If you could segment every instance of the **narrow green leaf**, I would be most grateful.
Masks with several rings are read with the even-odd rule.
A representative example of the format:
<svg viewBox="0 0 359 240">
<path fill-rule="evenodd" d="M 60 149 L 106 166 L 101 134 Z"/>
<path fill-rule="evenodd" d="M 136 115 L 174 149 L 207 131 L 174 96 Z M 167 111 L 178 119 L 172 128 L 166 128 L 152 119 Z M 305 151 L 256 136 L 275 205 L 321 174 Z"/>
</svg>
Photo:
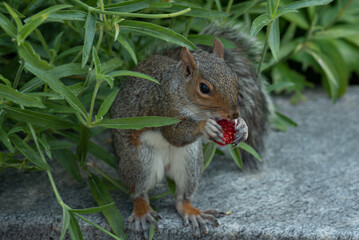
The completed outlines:
<svg viewBox="0 0 359 240">
<path fill-rule="evenodd" d="M 17 150 L 21 152 L 27 159 L 28 160 L 37 166 L 45 170 L 51 170 L 51 168 L 47 163 L 42 161 L 39 155 L 27 144 L 18 136 L 15 134 L 11 135 L 9 137 L 12 143 L 13 143 Z"/>
<path fill-rule="evenodd" d="M 110 4 L 108 4 L 104 6 L 106 10 L 116 11 L 121 12 L 132 12 L 144 9 L 149 7 L 150 6 L 148 1 L 146 0 L 131 0 L 127 1 Z"/>
<path fill-rule="evenodd" d="M 112 104 L 116 98 L 116 97 L 118 93 L 119 89 L 116 89 L 107 96 L 100 107 L 100 108 L 97 113 L 96 118 L 97 119 L 101 119 L 108 111 L 112 105 Z"/>
<path fill-rule="evenodd" d="M 76 157 L 71 151 L 67 149 L 55 150 L 52 149 L 52 153 L 53 153 L 57 160 L 72 177 L 79 182 L 83 181 L 82 180 L 79 167 L 77 163 L 77 161 Z"/>
<path fill-rule="evenodd" d="M 172 195 L 175 195 L 176 193 L 176 186 L 175 182 L 171 179 L 167 177 L 166 176 L 166 180 L 170 191 Z"/>
<path fill-rule="evenodd" d="M 0 98 L 4 98 L 13 102 L 17 104 L 29 107 L 45 108 L 45 106 L 42 102 L 37 99 L 30 96 L 24 93 L 19 92 L 8 86 L 1 84 L 0 85 Z"/>
<path fill-rule="evenodd" d="M 96 76 L 98 79 L 105 80 L 112 89 L 114 85 L 114 77 L 108 75 L 100 74 Z"/>
<path fill-rule="evenodd" d="M 63 240 L 65 237 L 66 232 L 69 226 L 70 220 L 70 214 L 68 210 L 64 207 L 63 206 L 63 211 L 62 228 L 60 238 L 60 240 Z"/>
<path fill-rule="evenodd" d="M 80 140 L 77 146 L 76 153 L 78 158 L 81 163 L 82 164 L 83 164 L 86 158 L 88 151 L 89 139 L 89 135 L 88 128 L 82 125 L 81 126 Z"/>
<path fill-rule="evenodd" d="M 250 36 L 252 37 L 256 36 L 261 29 L 265 26 L 269 24 L 271 21 L 271 20 L 267 14 L 263 14 L 259 16 L 253 21 L 250 31 Z"/>
<path fill-rule="evenodd" d="M 117 41 L 121 44 L 130 55 L 136 65 L 137 65 L 137 59 L 136 54 L 128 42 L 123 36 L 119 35 L 117 37 Z"/>
<path fill-rule="evenodd" d="M 188 12 L 182 15 L 186 16 L 202 18 L 209 19 L 217 20 L 222 18 L 222 19 L 229 16 L 230 15 L 220 10 L 219 11 L 202 8 L 191 6 L 191 11 Z M 186 3 L 185 2 L 177 3 L 173 3 L 171 8 L 166 8 L 162 9 L 162 11 L 167 12 L 176 12 L 181 11 L 187 8 L 188 7 Z"/>
<path fill-rule="evenodd" d="M 106 119 L 97 124 L 96 125 L 96 126 L 100 126 L 108 128 L 125 129 L 134 129 L 139 130 L 146 127 L 158 127 L 162 126 L 171 125 L 179 122 L 179 120 L 175 118 L 163 117 L 152 116 L 149 116 L 145 117 L 133 117 L 129 118 L 113 119 Z"/>
<path fill-rule="evenodd" d="M 0 12 L 0 26 L 7 34 L 13 38 L 16 38 L 17 30 L 15 26 L 11 23 L 11 21 L 2 14 Z"/>
<path fill-rule="evenodd" d="M 0 127 L 0 139 L 7 149 L 12 153 L 14 153 L 14 149 L 9 139 L 8 135 L 5 130 Z"/>
<path fill-rule="evenodd" d="M 280 43 L 280 37 L 279 24 L 279 20 L 278 18 L 274 20 L 271 26 L 271 29 L 269 35 L 268 43 L 271 50 L 273 56 L 276 61 L 278 60 L 279 51 Z"/>
<path fill-rule="evenodd" d="M 54 42 L 54 46 L 53 50 L 54 49 L 56 53 L 57 54 L 60 48 L 61 43 L 61 39 L 64 32 L 61 32 L 55 37 Z"/>
<path fill-rule="evenodd" d="M 19 33 L 19 36 L 20 42 L 23 42 L 30 33 L 36 29 L 39 25 L 43 23 L 50 14 L 59 10 L 66 8 L 72 7 L 72 5 L 57 5 L 53 6 L 43 10 L 36 14 L 30 17 L 29 19 L 25 20 L 26 24 L 24 25 Z"/>
<path fill-rule="evenodd" d="M 148 240 L 152 240 L 154 236 L 155 232 L 155 229 L 152 223 L 150 223 L 149 232 L 148 234 L 149 236 Z"/>
<path fill-rule="evenodd" d="M 100 180 L 97 176 L 91 174 L 88 179 L 90 188 L 93 196 L 97 202 L 100 206 L 112 203 L 114 202 L 113 198 L 112 198 L 107 189 Z M 114 206 L 107 209 L 103 211 L 103 213 L 106 219 L 114 233 L 124 239 L 124 225 L 122 217 L 119 211 L 115 205 Z"/>
<path fill-rule="evenodd" d="M 82 57 L 82 68 L 85 66 L 88 60 L 90 52 L 92 47 L 93 41 L 95 35 L 96 25 L 96 17 L 90 12 L 89 11 L 85 24 L 85 36 L 83 48 Z"/>
<path fill-rule="evenodd" d="M 302 8 L 310 7 L 313 6 L 326 5 L 333 1 L 334 0 L 304 0 L 300 1 L 295 1 L 281 8 L 277 11 L 277 18 L 285 13 Z"/>
<path fill-rule="evenodd" d="M 329 89 L 329 93 L 332 98 L 335 99 L 337 98 L 338 82 L 335 70 L 330 61 L 325 55 L 310 49 L 306 49 L 306 50 L 315 60 L 320 66 L 324 72 L 328 80 Z"/>
<path fill-rule="evenodd" d="M 279 82 L 281 83 L 272 84 L 270 85 L 266 88 L 268 92 L 270 92 L 283 89 L 286 88 L 295 86 L 296 85 L 292 82 Z"/>
<path fill-rule="evenodd" d="M 355 36 L 359 34 L 359 30 L 357 25 L 336 25 L 338 26 L 333 26 L 333 27 L 326 30 L 320 31 L 315 33 L 313 37 L 316 38 L 321 38 L 325 39 L 330 38 L 342 38 L 351 36 Z"/>
<path fill-rule="evenodd" d="M 203 153 L 204 165 L 203 169 L 205 170 L 209 165 L 213 158 L 215 154 L 217 147 L 216 148 L 216 143 L 213 142 L 209 142 L 203 146 Z"/>
<path fill-rule="evenodd" d="M 157 80 L 150 76 L 139 72 L 130 71 L 126 70 L 120 70 L 122 71 L 117 71 L 109 73 L 108 76 L 114 77 L 127 76 L 131 76 L 145 79 L 150 80 L 158 84 L 160 83 Z"/>
<path fill-rule="evenodd" d="M 27 65 L 31 65 L 35 67 L 36 68 L 43 70 L 48 70 L 54 68 L 49 63 L 44 60 L 43 61 L 40 57 L 34 50 L 30 44 L 31 43 L 25 42 L 18 48 L 18 49 L 20 57 L 24 59 Z"/>
<path fill-rule="evenodd" d="M 96 73 L 97 74 L 101 74 L 101 63 L 100 61 L 96 50 L 95 47 L 93 47 L 92 52 L 92 58 L 95 65 Z"/>
<path fill-rule="evenodd" d="M 88 14 L 79 10 L 65 10 L 54 13 L 51 13 L 47 19 L 47 22 L 54 21 L 86 21 Z"/>
<path fill-rule="evenodd" d="M 65 99 L 72 107 L 75 110 L 84 118 L 82 119 L 87 119 L 87 113 L 84 107 L 77 97 L 56 77 L 50 72 L 47 72 L 37 68 L 29 64 L 25 64 L 26 69 L 28 70 L 48 84 L 51 88 L 65 98 Z"/>
<path fill-rule="evenodd" d="M 71 209 L 70 212 L 75 212 L 79 214 L 91 214 L 95 213 L 102 212 L 112 207 L 115 207 L 115 203 L 113 201 L 112 203 L 96 207 L 89 208 L 83 209 Z"/>
<path fill-rule="evenodd" d="M 158 25 L 146 22 L 137 21 L 131 20 L 126 20 L 119 23 L 119 27 L 122 28 L 129 29 L 130 31 L 148 35 L 157 38 L 186 47 L 192 50 L 194 50 L 198 48 L 191 42 L 183 36 L 177 33 L 171 29 L 169 28 L 165 28 Z"/>
<path fill-rule="evenodd" d="M 261 157 L 260 156 L 253 147 L 252 147 L 244 142 L 242 142 L 239 144 L 239 148 L 240 148 L 246 151 L 255 157 L 257 160 L 262 161 Z"/>
<path fill-rule="evenodd" d="M 297 127 L 298 125 L 297 123 L 287 116 L 277 111 L 274 113 L 282 120 L 287 123 L 287 125 L 291 126 L 292 127 Z"/>
<path fill-rule="evenodd" d="M 243 169 L 243 165 L 242 158 L 238 149 L 239 148 L 234 148 L 230 145 L 228 145 L 226 146 L 232 158 L 237 165 L 240 169 Z"/>
<path fill-rule="evenodd" d="M 0 80 L 5 83 L 5 85 L 9 86 L 10 87 L 13 85 L 11 83 L 7 78 L 3 77 L 0 73 Z"/>
<path fill-rule="evenodd" d="M 213 44 L 214 38 L 218 38 L 223 44 L 224 48 L 228 49 L 232 49 L 237 48 L 236 44 L 231 41 L 224 38 L 215 36 L 214 35 L 210 35 L 200 34 L 202 35 L 196 34 L 190 34 L 188 37 L 189 40 L 197 44 L 213 47 Z"/>
<path fill-rule="evenodd" d="M 7 3 L 3 2 L 4 5 L 10 14 L 13 18 L 17 26 L 17 31 L 19 32 L 21 29 L 23 25 L 22 24 L 20 19 L 18 15 Z"/>
<path fill-rule="evenodd" d="M 74 213 L 74 215 L 75 215 L 83 220 L 88 223 L 92 225 L 97 228 L 103 232 L 107 234 L 113 238 L 117 240 L 126 239 L 125 237 L 127 236 L 123 235 L 122 234 L 121 238 L 120 238 L 103 228 L 97 224 L 91 221 L 77 213 Z"/>
<path fill-rule="evenodd" d="M 81 230 L 77 220 L 71 213 L 70 215 L 70 222 L 68 228 L 69 233 L 72 240 L 82 240 L 83 238 Z"/>
<path fill-rule="evenodd" d="M 37 112 L 36 111 L 28 110 L 12 107 L 5 107 L 4 109 L 6 113 L 6 116 L 19 121 L 27 123 L 30 123 L 36 126 L 39 126 L 47 128 L 56 129 L 63 129 L 70 128 L 74 125 L 72 123 L 68 121 L 49 114 Z"/>
</svg>

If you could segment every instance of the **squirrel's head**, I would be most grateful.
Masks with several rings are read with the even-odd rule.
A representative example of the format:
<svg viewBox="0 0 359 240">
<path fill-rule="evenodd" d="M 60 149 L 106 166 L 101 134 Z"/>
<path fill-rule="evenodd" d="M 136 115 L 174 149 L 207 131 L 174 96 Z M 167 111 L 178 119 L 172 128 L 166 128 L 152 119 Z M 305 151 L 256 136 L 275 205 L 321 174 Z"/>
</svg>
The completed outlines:
<svg viewBox="0 0 359 240">
<path fill-rule="evenodd" d="M 235 119 L 239 117 L 238 98 L 238 80 L 237 76 L 226 64 L 224 60 L 224 49 L 221 41 L 216 38 L 215 37 L 213 47 L 213 54 L 205 51 L 197 51 L 192 54 L 186 47 L 182 48 L 180 55 L 183 70 L 183 74 L 186 84 L 186 91 L 191 102 L 195 109 L 191 110 L 195 114 L 197 118 L 231 119 Z"/>
</svg>

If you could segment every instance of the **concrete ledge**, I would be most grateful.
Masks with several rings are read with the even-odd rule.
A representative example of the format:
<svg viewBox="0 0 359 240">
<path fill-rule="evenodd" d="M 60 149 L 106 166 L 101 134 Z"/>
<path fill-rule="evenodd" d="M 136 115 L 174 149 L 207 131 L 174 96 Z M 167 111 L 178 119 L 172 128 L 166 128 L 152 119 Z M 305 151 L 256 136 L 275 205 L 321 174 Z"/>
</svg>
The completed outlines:
<svg viewBox="0 0 359 240">
<path fill-rule="evenodd" d="M 268 138 L 267 152 L 264 158 L 265 164 L 262 172 L 253 174 L 240 172 L 232 160 L 221 157 L 216 158 L 203 175 L 200 186 L 192 203 L 202 209 L 212 208 L 224 211 L 232 211 L 232 215 L 219 219 L 220 227 L 211 229 L 205 239 L 359 239 L 359 87 L 350 87 L 346 95 L 334 105 L 323 91 L 314 90 L 305 92 L 308 101 L 295 106 L 289 104 L 287 98 L 276 98 L 275 101 L 283 113 L 291 117 L 299 124 L 298 128 L 290 130 L 286 133 L 273 131 Z M 20 173 L 14 170 L 7 170 L 0 175 L 0 239 L 58 239 L 60 234 L 62 213 L 51 190 L 47 177 L 44 173 Z M 173 198 L 168 197 L 152 202 L 164 219 L 160 223 L 160 232 L 155 235 L 155 239 L 192 239 L 191 232 L 183 227 L 181 218 L 176 212 Z M 96 205 L 86 184 L 80 184 L 71 179 L 62 168 L 55 166 L 54 177 L 64 201 L 73 208 L 91 207 Z M 118 192 L 112 192 L 118 206 L 124 218 L 128 217 L 132 209 L 129 198 Z M 80 224 L 85 239 L 110 239 L 105 234 L 80 220 Z M 107 228 L 106 222 L 100 213 L 88 216 L 91 220 Z M 164 191 L 167 186 L 163 185 L 156 191 Z"/>
</svg>

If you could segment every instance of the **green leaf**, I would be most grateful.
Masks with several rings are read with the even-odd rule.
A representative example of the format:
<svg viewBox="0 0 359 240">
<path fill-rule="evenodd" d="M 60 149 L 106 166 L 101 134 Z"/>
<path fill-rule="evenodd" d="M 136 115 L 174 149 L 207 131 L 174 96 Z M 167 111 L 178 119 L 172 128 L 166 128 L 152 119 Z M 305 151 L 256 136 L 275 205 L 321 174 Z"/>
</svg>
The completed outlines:
<svg viewBox="0 0 359 240">
<path fill-rule="evenodd" d="M 86 21 L 88 14 L 79 10 L 65 10 L 54 13 L 51 13 L 47 19 L 47 22 L 54 21 Z"/>
<path fill-rule="evenodd" d="M 14 149 L 5 130 L 0 127 L 0 139 L 7 149 L 12 153 L 14 153 Z"/>
<path fill-rule="evenodd" d="M 96 76 L 98 79 L 105 80 L 112 89 L 114 85 L 114 77 L 107 75 L 100 74 Z"/>
<path fill-rule="evenodd" d="M 7 86 L 11 87 L 12 85 L 10 81 L 6 78 L 4 77 L 0 74 L 0 80 L 6 84 Z"/>
<path fill-rule="evenodd" d="M 224 38 L 211 35 L 207 35 L 203 34 L 199 35 L 200 34 L 190 34 L 188 37 L 189 40 L 197 44 L 213 47 L 213 44 L 214 38 L 218 38 L 223 44 L 224 48 L 228 49 L 232 49 L 237 48 L 236 44 L 231 41 Z"/>
<path fill-rule="evenodd" d="M 29 123 L 30 123 L 36 126 L 39 126 L 47 128 L 56 129 L 62 129 L 71 128 L 73 124 L 72 123 L 68 121 L 49 114 L 37 112 L 35 111 L 11 107 L 5 107 L 4 109 L 5 111 L 7 116 L 11 118 L 22 122 Z"/>
<path fill-rule="evenodd" d="M 100 107 L 100 108 L 97 113 L 96 118 L 97 119 L 101 119 L 108 111 L 112 105 L 112 104 L 116 98 L 117 95 L 119 91 L 119 89 L 112 91 L 108 96 L 107 96 Z"/>
<path fill-rule="evenodd" d="M 51 13 L 66 8 L 72 7 L 72 5 L 56 5 L 45 9 L 34 15 L 29 18 L 27 22 L 25 19 L 26 24 L 24 25 L 19 33 L 18 37 L 18 41 L 23 42 L 29 34 L 33 31 L 41 24 L 42 24 Z"/>
<path fill-rule="evenodd" d="M 61 43 L 61 39 L 64 32 L 60 32 L 55 38 L 54 41 L 54 45 L 53 49 L 55 50 L 56 54 L 57 54 L 60 48 Z"/>
<path fill-rule="evenodd" d="M 37 99 L 30 96 L 24 93 L 19 92 L 8 86 L 1 84 L 0 85 L 0 98 L 4 98 L 17 104 L 29 107 L 45 108 L 45 106 L 42 102 Z"/>
<path fill-rule="evenodd" d="M 113 201 L 112 203 L 96 207 L 89 208 L 83 209 L 71 209 L 70 212 L 75 212 L 79 214 L 91 214 L 105 211 L 106 210 L 113 207 L 116 207 L 115 203 Z"/>
<path fill-rule="evenodd" d="M 150 223 L 149 232 L 148 234 L 149 236 L 148 240 L 152 240 L 154 236 L 155 232 L 155 229 L 152 223 Z"/>
<path fill-rule="evenodd" d="M 164 40 L 168 42 L 177 44 L 181 46 L 184 46 L 192 50 L 194 50 L 198 48 L 191 42 L 183 36 L 177 33 L 171 29 L 169 28 L 165 28 L 158 25 L 146 22 L 137 21 L 131 20 L 126 20 L 119 23 L 119 28 L 129 29 L 130 31 L 148 35 L 157 38 Z"/>
<path fill-rule="evenodd" d="M 359 30 L 357 25 L 336 25 L 338 26 L 333 26 L 333 27 L 326 30 L 320 31 L 315 33 L 313 37 L 316 38 L 321 38 L 325 39 L 330 38 L 341 38 L 358 35 L 359 34 Z"/>
<path fill-rule="evenodd" d="M 299 13 L 292 12 L 287 14 L 286 14 L 281 17 L 288 21 L 295 24 L 300 28 L 305 29 L 303 30 L 308 30 L 310 26 L 310 23 L 309 25 L 308 21 L 304 15 Z"/>
<path fill-rule="evenodd" d="M 92 58 L 95 65 L 96 73 L 97 74 L 101 74 L 101 63 L 100 61 L 96 50 L 95 47 L 93 47 L 92 52 Z"/>
<path fill-rule="evenodd" d="M 270 85 L 266 88 L 268 92 L 276 91 L 281 90 L 285 88 L 292 87 L 294 86 L 294 83 L 290 82 L 278 82 L 280 83 L 272 84 Z"/>
<path fill-rule="evenodd" d="M 232 158 L 237 165 L 240 169 L 243 169 L 243 165 L 242 158 L 238 149 L 239 148 L 233 148 L 232 145 L 227 145 L 226 147 L 230 154 Z"/>
<path fill-rule="evenodd" d="M 36 68 L 43 70 L 48 70 L 54 68 L 49 63 L 44 60 L 43 61 L 40 57 L 34 50 L 30 44 L 31 43 L 25 42 L 20 46 L 19 46 L 18 50 L 20 57 L 24 59 L 27 65 L 31 65 L 35 67 Z"/>
<path fill-rule="evenodd" d="M 145 79 L 150 80 L 158 84 L 160 83 L 157 80 L 150 76 L 139 72 L 130 71 L 126 70 L 120 70 L 122 71 L 117 71 L 109 73 L 108 76 L 113 77 L 127 76 L 131 76 Z"/>
<path fill-rule="evenodd" d="M 172 195 L 175 195 L 176 193 L 176 186 L 175 182 L 171 179 L 167 177 L 166 176 L 166 180 L 170 191 Z"/>
<path fill-rule="evenodd" d="M 216 143 L 210 142 L 203 146 L 203 153 L 204 165 L 203 169 L 205 170 L 208 167 L 214 156 L 217 148 L 216 145 Z"/>
<path fill-rule="evenodd" d="M 66 149 L 63 149 L 59 150 L 52 150 L 52 154 L 53 153 L 57 160 L 72 177 L 79 182 L 83 181 L 82 180 L 80 173 L 80 171 L 79 166 L 78 166 L 76 157 L 70 150 Z"/>
<path fill-rule="evenodd" d="M 65 99 L 75 111 L 77 111 L 84 118 L 82 119 L 87 119 L 87 113 L 84 107 L 77 97 L 56 77 L 50 72 L 47 72 L 37 68 L 31 65 L 26 63 L 25 66 L 27 70 L 28 70 L 48 84 L 51 88 L 65 98 Z"/>
<path fill-rule="evenodd" d="M 280 43 L 280 37 L 279 24 L 279 20 L 278 18 L 274 20 L 271 26 L 271 29 L 269 35 L 268 43 L 271 50 L 273 56 L 276 61 L 278 60 L 279 51 Z"/>
<path fill-rule="evenodd" d="M 0 26 L 7 34 L 13 38 L 16 38 L 17 30 L 15 26 L 11 23 L 11 21 L 2 14 L 0 12 Z"/>
<path fill-rule="evenodd" d="M 81 126 L 80 140 L 79 142 L 76 151 L 76 153 L 81 164 L 83 164 L 86 158 L 86 157 L 88 150 L 89 139 L 88 128 L 82 125 Z"/>
<path fill-rule="evenodd" d="M 108 4 L 104 6 L 106 10 L 116 11 L 121 12 L 132 12 L 144 9 L 149 7 L 149 1 L 145 0 L 130 0 L 128 1 L 121 2 L 110 4 Z"/>
<path fill-rule="evenodd" d="M 97 176 L 91 174 L 88 179 L 90 188 L 93 196 L 99 205 L 101 206 L 112 203 L 114 202 L 113 198 L 112 198 L 107 189 L 100 180 Z M 119 211 L 116 206 L 107 209 L 103 211 L 103 213 L 106 219 L 114 233 L 124 239 L 125 239 L 124 234 L 124 225 L 122 217 Z"/>
<path fill-rule="evenodd" d="M 269 24 L 271 21 L 271 20 L 267 14 L 263 14 L 259 16 L 253 21 L 250 31 L 250 36 L 252 37 L 256 36 L 261 29 L 265 26 Z"/>
<path fill-rule="evenodd" d="M 11 135 L 9 137 L 12 143 L 13 143 L 17 150 L 21 152 L 26 158 L 28 160 L 37 166 L 45 170 L 47 170 L 51 171 L 51 168 L 47 163 L 42 161 L 39 155 L 27 144 L 18 136 L 15 134 Z"/>
<path fill-rule="evenodd" d="M 334 0 L 303 0 L 301 1 L 295 1 L 281 8 L 277 11 L 277 16 L 280 16 L 287 12 L 294 10 L 298 10 L 297 9 L 309 7 L 322 5 L 326 5 L 333 1 Z"/>
<path fill-rule="evenodd" d="M 212 10 L 191 6 L 191 11 L 184 14 L 182 15 L 186 16 L 202 18 L 210 19 L 214 19 L 216 20 L 230 16 L 226 13 L 227 12 Z M 173 4 L 171 8 L 168 8 L 162 9 L 162 11 L 167 12 L 176 12 L 181 11 L 190 6 L 187 6 L 184 1 L 183 4 L 176 4 L 178 3 Z"/>
<path fill-rule="evenodd" d="M 239 148 L 240 148 L 246 151 L 255 157 L 257 160 L 262 161 L 261 157 L 260 156 L 253 147 L 252 147 L 244 142 L 242 142 L 239 144 Z"/>
<path fill-rule="evenodd" d="M 96 126 L 100 126 L 108 128 L 125 129 L 134 129 L 139 130 L 146 127 L 158 127 L 162 126 L 171 125 L 179 122 L 179 120 L 175 118 L 163 117 L 151 116 L 148 116 L 144 117 L 135 117 L 116 119 L 106 119 L 96 124 Z"/>
<path fill-rule="evenodd" d="M 298 125 L 297 123 L 285 115 L 277 111 L 274 113 L 283 121 L 289 126 L 293 127 L 297 127 Z"/>
<path fill-rule="evenodd" d="M 136 54 L 133 50 L 129 43 L 128 42 L 123 36 L 119 35 L 117 36 L 117 40 L 124 48 L 130 55 L 136 65 L 137 65 L 138 61 L 137 60 Z"/>
<path fill-rule="evenodd" d="M 96 25 L 96 18 L 90 11 L 87 16 L 87 17 L 84 28 L 85 28 L 85 36 L 83 48 L 82 57 L 82 68 L 85 66 L 88 60 L 90 52 L 92 47 L 93 41 L 95 35 Z"/>
<path fill-rule="evenodd" d="M 70 220 L 70 214 L 68 210 L 64 207 L 63 206 L 63 211 L 62 228 L 60 238 L 60 240 L 63 240 L 65 237 L 66 232 L 69 226 Z"/>
<path fill-rule="evenodd" d="M 329 93 L 331 97 L 335 100 L 338 96 L 338 88 L 339 86 L 334 66 L 332 64 L 329 58 L 323 54 L 316 51 L 308 48 L 307 50 L 306 48 L 306 52 L 310 54 L 320 66 L 325 74 L 327 78 L 329 87 Z"/>
<path fill-rule="evenodd" d="M 70 215 L 70 222 L 68 228 L 69 233 L 72 240 L 82 240 L 83 238 L 81 230 L 77 220 L 71 213 Z"/>
<path fill-rule="evenodd" d="M 7 3 L 3 2 L 4 5 L 10 14 L 13 18 L 17 26 L 17 31 L 19 32 L 21 29 L 23 25 L 22 24 L 20 19 L 18 15 Z"/>
</svg>

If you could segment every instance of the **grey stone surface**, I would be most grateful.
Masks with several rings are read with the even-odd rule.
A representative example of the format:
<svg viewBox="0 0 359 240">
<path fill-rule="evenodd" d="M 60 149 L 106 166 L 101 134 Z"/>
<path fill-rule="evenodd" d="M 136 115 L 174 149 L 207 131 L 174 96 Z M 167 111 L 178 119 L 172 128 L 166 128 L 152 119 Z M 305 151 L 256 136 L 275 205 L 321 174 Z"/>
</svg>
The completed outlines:
<svg viewBox="0 0 359 240">
<path fill-rule="evenodd" d="M 288 99 L 280 97 L 274 100 L 282 112 L 295 120 L 300 126 L 295 129 L 291 129 L 287 132 L 273 132 L 269 135 L 264 169 L 259 173 L 244 173 L 239 171 L 231 159 L 218 156 L 204 173 L 199 187 L 193 200 L 193 204 L 202 209 L 214 208 L 224 211 L 232 211 L 232 215 L 219 218 L 220 227 L 211 229 L 205 239 L 359 239 L 359 91 L 359 87 L 351 87 L 346 95 L 334 105 L 322 90 L 313 90 L 305 92 L 308 100 L 295 106 L 289 104 Z M 22 173 L 8 170 L 0 174 L 0 239 L 58 239 L 61 229 L 62 213 L 51 190 L 46 174 L 42 173 Z M 181 218 L 176 212 L 173 199 L 171 196 L 152 202 L 164 219 L 160 223 L 160 232 L 155 235 L 155 239 L 192 239 L 191 232 L 183 227 Z M 54 176 L 63 200 L 73 208 L 91 207 L 96 205 L 85 182 L 80 184 L 68 177 L 62 168 L 53 165 L 56 169 Z M 121 212 L 126 219 L 133 208 L 127 196 L 115 191 L 112 193 Z M 84 234 L 84 239 L 110 239 L 106 235 L 80 220 L 81 228 Z M 101 214 L 87 216 L 95 222 L 107 228 L 107 224 Z M 165 183 L 155 191 L 166 191 Z"/>
</svg>

